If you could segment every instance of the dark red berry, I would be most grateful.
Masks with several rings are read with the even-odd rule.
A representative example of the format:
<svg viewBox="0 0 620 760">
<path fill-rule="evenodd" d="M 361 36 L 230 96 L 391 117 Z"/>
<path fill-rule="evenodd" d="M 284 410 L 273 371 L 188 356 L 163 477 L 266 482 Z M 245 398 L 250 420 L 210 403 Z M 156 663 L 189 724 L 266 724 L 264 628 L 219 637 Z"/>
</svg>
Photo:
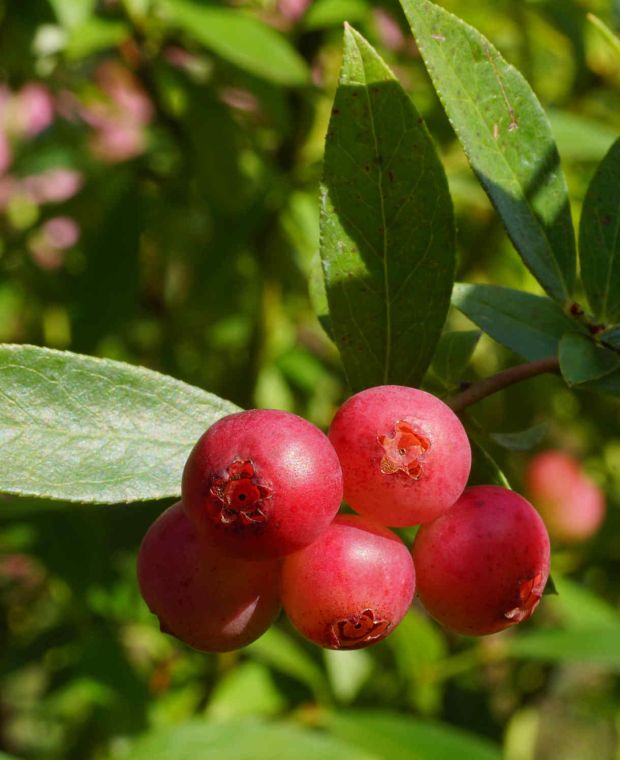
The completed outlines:
<svg viewBox="0 0 620 760">
<path fill-rule="evenodd" d="M 447 628 L 464 635 L 482 635 L 496 632 L 529 618 L 540 601 L 549 574 L 550 552 L 548 534 L 541 518 L 529 502 L 513 491 L 495 486 L 476 486 L 466 490 L 454 506 L 431 523 L 420 527 L 413 546 L 413 559 L 416 567 L 419 597 L 430 615 Z"/>
<path fill-rule="evenodd" d="M 283 556 L 311 543 L 328 527 L 339 508 L 342 497 L 342 474 L 337 455 L 327 437 L 315 426 L 295 414 L 272 410 L 251 410 L 227 416 L 216 423 L 200 438 L 190 455 L 184 471 L 182 489 L 184 503 L 189 517 L 199 531 L 227 552 L 245 558 L 263 559 Z"/>
<path fill-rule="evenodd" d="M 469 475 L 471 463 L 471 450 L 466 433 L 459 419 L 446 404 L 434 396 L 421 390 L 399 386 L 379 386 L 355 394 L 341 406 L 330 427 L 329 436 L 340 459 L 343 472 L 345 499 L 350 506 L 362 514 L 385 525 L 404 526 L 428 522 L 450 507 L 463 491 Z"/>
<path fill-rule="evenodd" d="M 384 527 L 354 515 L 339 515 L 324 533 L 311 545 L 285 558 L 282 579 L 282 597 L 285 610 L 294 626 L 306 637 L 320 646 L 331 649 L 356 649 L 369 646 L 385 638 L 399 623 L 411 603 L 415 589 L 415 573 L 410 554 L 400 538 Z"/>
<path fill-rule="evenodd" d="M 162 514 L 150 527 L 142 542 L 138 557 L 138 576 L 141 593 L 151 611 L 159 618 L 161 630 L 176 637 L 196 649 L 209 652 L 223 652 L 243 647 L 262 635 L 276 617 L 280 608 L 279 591 L 281 561 L 275 560 L 261 562 L 240 560 L 230 557 L 200 538 L 184 512 L 181 503 L 177 503 Z"/>
</svg>

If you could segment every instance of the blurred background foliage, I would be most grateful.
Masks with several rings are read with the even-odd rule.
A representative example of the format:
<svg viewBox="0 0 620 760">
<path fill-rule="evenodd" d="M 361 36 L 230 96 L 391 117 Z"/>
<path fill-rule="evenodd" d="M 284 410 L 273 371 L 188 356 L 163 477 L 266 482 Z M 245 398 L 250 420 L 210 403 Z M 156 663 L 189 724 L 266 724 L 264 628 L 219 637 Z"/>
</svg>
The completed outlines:
<svg viewBox="0 0 620 760">
<path fill-rule="evenodd" d="M 357 26 L 386 58 L 424 115 L 446 166 L 458 220 L 459 279 L 500 284 L 540 292 L 514 252 L 452 133 L 395 0 L 243 0 L 228 6 L 177 0 L 3 0 L 0 11 L 0 340 L 68 349 L 145 365 L 205 388 L 238 404 L 289 409 L 325 427 L 347 392 L 336 352 L 313 313 L 308 287 L 317 271 L 318 193 L 323 141 L 341 59 L 342 21 Z M 245 651 L 215 656 L 198 654 L 161 634 L 138 595 L 134 568 L 138 542 L 164 504 L 90 508 L 3 497 L 0 506 L 0 751 L 22 758 L 334 758 L 491 758 L 619 758 L 620 584 L 620 406 L 607 398 L 572 392 L 557 378 L 544 376 L 491 397 L 469 412 L 471 430 L 505 434 L 545 422 L 539 447 L 561 447 L 576 455 L 606 492 L 609 509 L 604 529 L 584 546 L 555 548 L 552 568 L 560 596 L 546 596 L 533 621 L 515 630 L 477 641 L 446 635 L 417 605 L 390 639 L 370 651 L 325 653 L 300 640 L 284 621 Z M 482 31 L 526 75 L 550 116 L 568 177 L 574 214 L 578 218 L 587 183 L 620 128 L 620 60 L 605 36 L 586 17 L 593 12 L 615 31 L 620 25 L 619 0 L 444 0 L 442 4 Z M 484 336 L 459 382 L 487 375 L 517 360 Z M 501 435 L 491 443 L 492 453 L 518 489 L 530 452 L 504 448 Z M 472 328 L 456 312 L 449 317 L 449 328 Z"/>
</svg>

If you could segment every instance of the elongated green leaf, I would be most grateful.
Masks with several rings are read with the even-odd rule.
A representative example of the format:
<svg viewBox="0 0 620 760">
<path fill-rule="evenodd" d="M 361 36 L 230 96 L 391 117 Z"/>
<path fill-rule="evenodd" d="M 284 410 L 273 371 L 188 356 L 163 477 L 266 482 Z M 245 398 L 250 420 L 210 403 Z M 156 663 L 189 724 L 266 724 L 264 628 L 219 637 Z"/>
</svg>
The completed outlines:
<svg viewBox="0 0 620 760">
<path fill-rule="evenodd" d="M 510 653 L 515 656 L 550 662 L 565 661 L 584 661 L 601 664 L 620 672 L 620 648 L 617 643 L 620 639 L 620 624 L 615 626 L 605 625 L 600 628 L 556 630 L 542 630 L 514 637 L 508 643 Z"/>
<path fill-rule="evenodd" d="M 444 723 L 423 720 L 382 711 L 359 710 L 330 713 L 326 718 L 326 725 L 334 735 L 352 744 L 356 744 L 361 750 L 377 753 L 380 757 L 394 760 L 499 760 L 501 756 L 500 748 L 487 740 Z"/>
<path fill-rule="evenodd" d="M 452 303 L 470 319 L 496 341 L 504 345 L 527 360 L 532 361 L 556 354 L 560 338 L 569 330 L 576 328 L 576 323 L 567 316 L 558 305 L 548 298 L 500 286 L 476 284 L 459 284 L 455 285 L 452 296 Z"/>
<path fill-rule="evenodd" d="M 346 27 L 344 61 L 327 137 L 322 192 L 321 227 L 321 251 L 332 327 L 348 378 L 354 390 L 383 383 L 416 384 L 422 377 L 430 361 L 446 315 L 454 269 L 454 219 L 445 175 L 429 136 L 412 103 L 376 52 L 359 34 Z"/>
<path fill-rule="evenodd" d="M 435 87 L 473 168 L 501 217 L 512 241 L 525 263 L 549 294 L 562 303 L 567 302 L 574 287 L 576 251 L 566 183 L 559 164 L 559 157 L 548 120 L 531 88 L 519 72 L 507 63 L 485 37 L 456 17 L 427 0 L 400 0 Z"/>
<path fill-rule="evenodd" d="M 273 760 L 294 757 L 304 760 L 381 760 L 384 756 L 361 749 L 357 746 L 323 734 L 284 723 L 262 723 L 252 720 L 211 723 L 196 720 L 170 728 L 163 728 L 146 735 L 128 752 L 121 755 L 124 760 L 204 760 L 211 757 L 215 760 Z"/>
<path fill-rule="evenodd" d="M 541 423 L 520 431 L 509 433 L 494 433 L 490 434 L 490 438 L 496 443 L 506 449 L 518 451 L 527 451 L 537 446 L 543 439 L 547 432 L 548 428 L 547 423 Z"/>
<path fill-rule="evenodd" d="M 433 372 L 439 379 L 447 385 L 454 385 L 461 381 L 464 372 L 478 343 L 481 333 L 477 330 L 470 330 L 466 331 L 450 331 L 443 334 L 438 342 L 432 365 Z"/>
<path fill-rule="evenodd" d="M 182 468 L 192 446 L 205 429 L 221 417 L 237 410 L 235 406 L 199 389 L 155 372 L 117 362 L 30 346 L 4 345 L 0 347 L 0 492 L 85 502 L 112 503 L 152 499 L 179 495 Z"/>
<path fill-rule="evenodd" d="M 235 9 L 201 5 L 190 0 L 164 0 L 163 4 L 168 14 L 171 25 L 178 27 L 194 39 L 226 60 L 256 76 L 261 77 L 277 84 L 293 86 L 307 84 L 309 80 L 309 71 L 303 59 L 282 35 L 255 18 Z"/>
<path fill-rule="evenodd" d="M 587 336 L 575 333 L 567 333 L 561 339 L 559 349 L 560 369 L 565 380 L 569 386 L 578 385 L 601 378 L 615 371 L 620 369 L 620 356 L 612 351 L 602 348 Z"/>
<path fill-rule="evenodd" d="M 620 139 L 618 139 L 601 162 L 590 184 L 584 202 L 580 225 L 579 243 L 581 272 L 583 282 L 590 305 L 596 316 L 604 322 L 617 323 L 620 319 Z"/>
</svg>

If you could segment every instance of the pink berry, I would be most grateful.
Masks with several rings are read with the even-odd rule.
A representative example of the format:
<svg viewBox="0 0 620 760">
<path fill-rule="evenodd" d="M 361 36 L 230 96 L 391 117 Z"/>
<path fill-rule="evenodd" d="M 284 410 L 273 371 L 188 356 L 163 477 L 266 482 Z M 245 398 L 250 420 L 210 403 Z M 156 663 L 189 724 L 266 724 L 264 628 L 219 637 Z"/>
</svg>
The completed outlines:
<svg viewBox="0 0 620 760">
<path fill-rule="evenodd" d="M 344 498 L 351 507 L 363 515 L 389 526 L 409 526 L 430 521 L 447 509 L 455 502 L 465 488 L 471 467 L 471 450 L 467 435 L 459 419 L 445 403 L 429 393 L 408 387 L 389 385 L 367 389 L 349 398 L 339 409 L 331 425 L 329 436 L 341 461 L 344 484 Z"/>
<path fill-rule="evenodd" d="M 534 504 L 543 518 L 552 538 L 565 542 L 577 542 L 586 540 L 596 533 L 605 517 L 605 495 L 583 470 L 581 464 L 569 454 L 556 450 L 550 450 L 539 453 L 531 460 L 526 472 L 526 482 L 529 494 Z"/>
<path fill-rule="evenodd" d="M 540 600 L 549 574 L 550 553 L 549 538 L 541 518 L 529 502 L 515 492 L 496 486 L 475 486 L 466 490 L 454 506 L 431 523 L 420 527 L 413 546 L 413 559 L 416 567 L 419 597 L 430 615 L 447 628 L 465 635 L 482 635 L 496 632 L 530 618 Z"/>
<path fill-rule="evenodd" d="M 328 527 L 338 510 L 342 499 L 342 475 L 338 458 L 327 437 L 315 426 L 295 414 L 272 410 L 251 410 L 230 415 L 218 421 L 200 438 L 190 455 L 185 467 L 182 486 L 183 500 L 188 515 L 198 530 L 228 553 L 245 558 L 264 559 L 283 556 L 311 543 Z"/>
<path fill-rule="evenodd" d="M 282 599 L 285 610 L 291 621 L 301 634 L 320 646 L 331 649 L 355 649 L 371 646 L 386 637 L 399 623 L 411 603 L 415 589 L 415 571 L 410 554 L 398 536 L 382 526 L 354 515 L 339 515 L 328 529 L 311 545 L 285 558 L 282 579 Z"/>
<path fill-rule="evenodd" d="M 225 555 L 216 547 L 207 545 L 198 536 L 179 502 L 164 512 L 150 527 L 144 538 L 139 551 L 137 571 L 141 593 L 150 610 L 159 618 L 161 630 L 178 638 L 196 649 L 209 652 L 223 652 L 243 647 L 262 635 L 274 620 L 280 609 L 279 590 L 281 562 L 276 560 L 261 562 L 238 560 Z"/>
</svg>

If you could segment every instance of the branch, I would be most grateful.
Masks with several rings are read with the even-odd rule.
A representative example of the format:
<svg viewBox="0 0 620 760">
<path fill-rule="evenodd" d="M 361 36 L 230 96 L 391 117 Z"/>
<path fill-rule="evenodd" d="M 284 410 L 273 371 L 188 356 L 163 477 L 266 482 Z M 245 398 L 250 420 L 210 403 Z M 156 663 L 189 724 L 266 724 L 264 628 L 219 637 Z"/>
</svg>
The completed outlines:
<svg viewBox="0 0 620 760">
<path fill-rule="evenodd" d="M 544 373 L 559 371 L 559 359 L 555 356 L 550 356 L 542 359 L 526 363 L 509 368 L 472 384 L 464 390 L 448 399 L 446 403 L 456 412 L 460 412 L 467 407 L 511 385 Z"/>
</svg>

